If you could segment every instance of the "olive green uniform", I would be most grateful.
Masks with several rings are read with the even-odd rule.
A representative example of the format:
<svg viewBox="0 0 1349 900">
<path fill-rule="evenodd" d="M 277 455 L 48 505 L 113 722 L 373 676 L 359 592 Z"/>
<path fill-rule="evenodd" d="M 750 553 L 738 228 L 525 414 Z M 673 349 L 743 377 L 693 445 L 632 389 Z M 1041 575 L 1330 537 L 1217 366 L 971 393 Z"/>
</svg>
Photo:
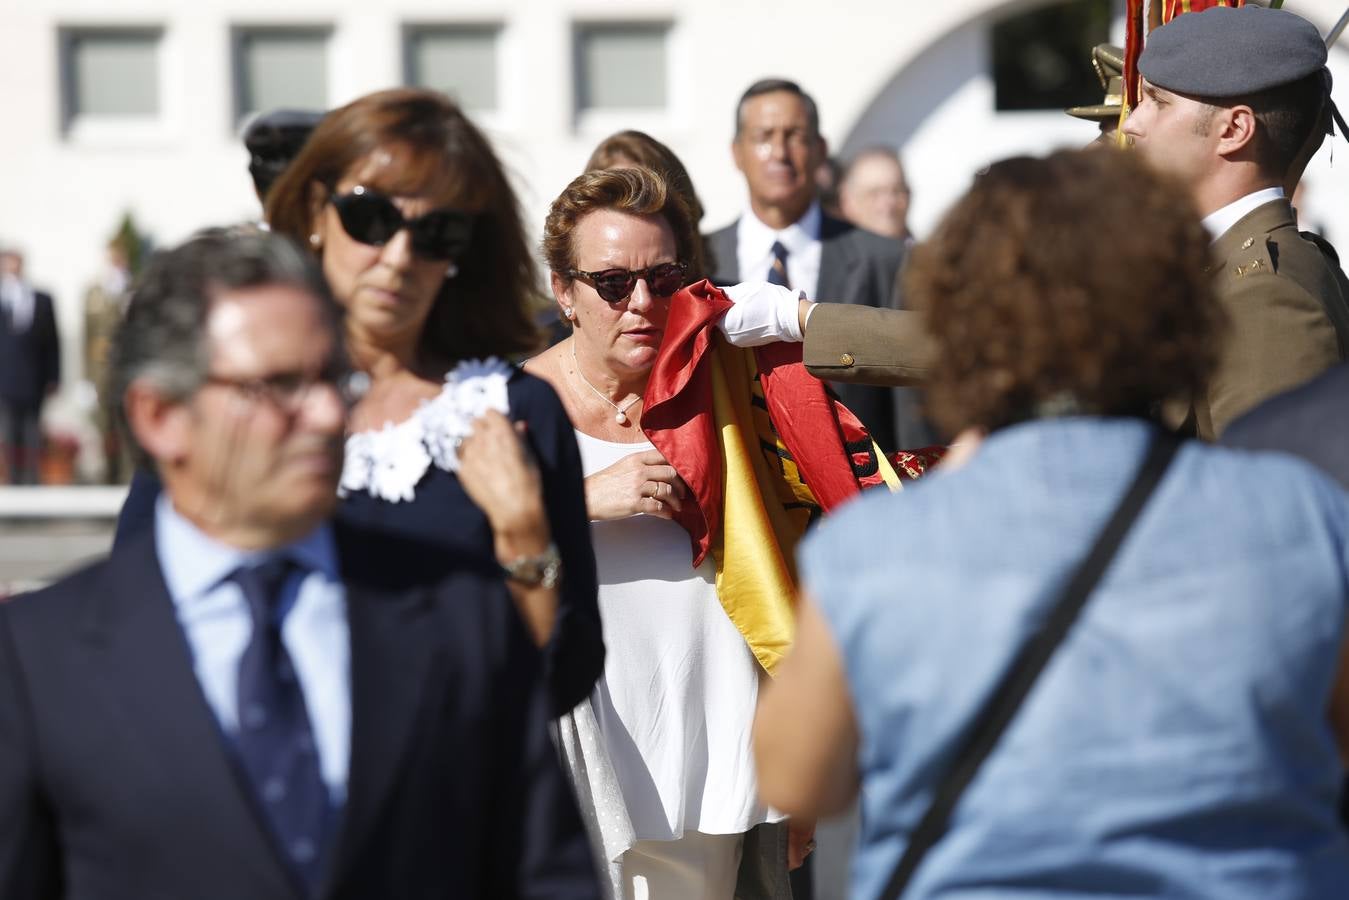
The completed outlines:
<svg viewBox="0 0 1349 900">
<path fill-rule="evenodd" d="M 1345 358 L 1349 345 L 1349 288 L 1330 247 L 1298 232 L 1292 207 L 1283 199 L 1261 205 L 1234 224 L 1213 245 L 1214 286 L 1229 319 L 1219 363 L 1204 393 L 1193 400 L 1194 428 L 1202 439 L 1215 440 L 1233 419 L 1271 396 L 1310 379 Z"/>
</svg>

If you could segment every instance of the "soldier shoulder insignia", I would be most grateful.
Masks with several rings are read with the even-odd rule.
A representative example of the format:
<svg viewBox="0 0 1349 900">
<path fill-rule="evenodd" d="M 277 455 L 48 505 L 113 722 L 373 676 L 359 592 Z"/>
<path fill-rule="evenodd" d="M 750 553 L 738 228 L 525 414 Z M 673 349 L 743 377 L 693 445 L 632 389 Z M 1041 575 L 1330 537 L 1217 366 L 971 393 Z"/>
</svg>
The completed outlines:
<svg viewBox="0 0 1349 900">
<path fill-rule="evenodd" d="M 1234 270 L 1237 277 L 1244 277 L 1257 274 L 1274 274 L 1276 270 L 1277 249 L 1273 240 L 1262 240 L 1255 236 L 1248 236 L 1243 240 Z"/>
</svg>

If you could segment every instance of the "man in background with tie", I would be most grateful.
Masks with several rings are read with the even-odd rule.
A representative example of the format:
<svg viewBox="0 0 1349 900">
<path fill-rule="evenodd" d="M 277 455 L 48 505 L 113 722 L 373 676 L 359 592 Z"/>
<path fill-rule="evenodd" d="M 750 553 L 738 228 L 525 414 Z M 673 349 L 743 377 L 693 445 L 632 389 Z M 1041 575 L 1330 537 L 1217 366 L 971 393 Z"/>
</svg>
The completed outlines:
<svg viewBox="0 0 1349 900">
<path fill-rule="evenodd" d="M 0 251 L 0 446 L 4 453 L 4 466 L 10 484 L 38 484 L 41 447 L 40 416 L 44 400 L 58 389 L 60 380 L 60 348 L 52 298 L 46 293 L 34 290 L 24 277 L 22 253 L 8 249 Z"/>
<path fill-rule="evenodd" d="M 824 301 L 810 315 L 829 318 L 831 304 L 849 304 L 880 308 L 895 307 L 897 274 L 903 259 L 903 245 L 821 213 L 813 174 L 827 155 L 827 144 L 819 132 L 819 114 L 814 100 L 792 81 L 766 78 L 748 87 L 737 105 L 735 134 L 731 148 L 736 165 L 746 178 L 750 210 L 736 221 L 707 237 L 714 257 L 714 280 L 719 284 L 760 281 L 786 286 L 810 299 Z M 888 388 L 834 384 L 845 404 L 863 420 L 883 450 L 897 449 L 892 392 Z"/>
<path fill-rule="evenodd" d="M 112 354 L 111 379 L 127 429 L 164 484 L 151 529 L 101 561 L 40 592 L 0 605 L 0 896 L 7 898 L 177 897 L 204 900 L 405 897 L 597 898 L 594 870 L 572 798 L 547 738 L 544 699 L 537 686 L 537 659 L 498 574 L 462 569 L 436 588 L 395 595 L 380 592 L 349 574 L 409 550 L 329 523 L 342 462 L 345 367 L 334 304 L 315 265 L 284 239 L 259 232 L 206 232 L 153 262 L 133 295 Z"/>
</svg>

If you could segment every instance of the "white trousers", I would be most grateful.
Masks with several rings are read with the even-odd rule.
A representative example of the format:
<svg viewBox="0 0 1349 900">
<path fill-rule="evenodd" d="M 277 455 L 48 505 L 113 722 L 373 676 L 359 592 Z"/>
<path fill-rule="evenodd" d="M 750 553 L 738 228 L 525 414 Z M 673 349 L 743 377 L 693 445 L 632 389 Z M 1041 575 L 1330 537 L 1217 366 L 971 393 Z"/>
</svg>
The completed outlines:
<svg viewBox="0 0 1349 900">
<path fill-rule="evenodd" d="M 688 830 L 678 841 L 639 841 L 626 851 L 611 868 L 615 900 L 733 900 L 741 858 L 744 834 L 710 835 Z"/>
</svg>

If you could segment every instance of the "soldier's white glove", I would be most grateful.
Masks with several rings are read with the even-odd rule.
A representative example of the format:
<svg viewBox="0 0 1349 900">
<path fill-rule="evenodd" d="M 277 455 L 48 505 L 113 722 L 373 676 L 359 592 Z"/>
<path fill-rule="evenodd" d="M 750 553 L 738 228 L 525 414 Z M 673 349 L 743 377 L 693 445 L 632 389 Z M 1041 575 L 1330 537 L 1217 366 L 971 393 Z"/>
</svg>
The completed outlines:
<svg viewBox="0 0 1349 900">
<path fill-rule="evenodd" d="M 738 347 L 754 347 L 778 341 L 799 342 L 803 340 L 800 324 L 800 301 L 806 299 L 804 293 L 764 282 L 744 282 L 723 289 L 735 304 L 722 318 L 718 325 L 731 344 Z"/>
</svg>

